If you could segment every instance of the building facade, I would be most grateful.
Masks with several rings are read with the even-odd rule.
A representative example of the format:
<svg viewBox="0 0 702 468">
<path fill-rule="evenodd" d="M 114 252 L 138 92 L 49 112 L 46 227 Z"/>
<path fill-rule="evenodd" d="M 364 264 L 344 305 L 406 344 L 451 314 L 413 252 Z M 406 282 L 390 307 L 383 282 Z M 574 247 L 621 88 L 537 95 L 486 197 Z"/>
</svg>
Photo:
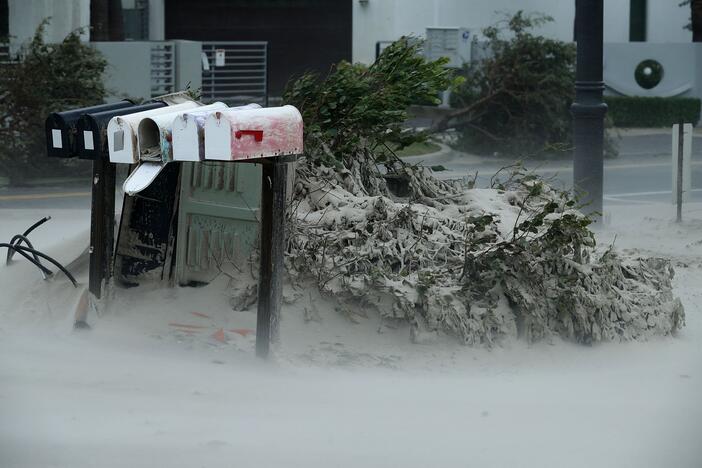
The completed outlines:
<svg viewBox="0 0 702 468">
<path fill-rule="evenodd" d="M 565 41 L 574 41 L 575 0 L 527 0 L 516 2 L 512 0 L 353 0 L 353 59 L 358 62 L 371 63 L 375 58 L 377 42 L 392 41 L 404 35 L 424 36 L 427 27 L 467 27 L 479 35 L 482 29 L 519 10 L 544 13 L 552 17 L 554 21 L 545 24 L 537 30 L 538 34 Z M 678 1 L 647 0 L 605 0 L 604 27 L 604 41 L 612 43 L 639 41 L 661 43 L 687 43 L 691 41 L 691 32 L 683 28 L 689 21 L 689 6 L 680 7 Z"/>
<path fill-rule="evenodd" d="M 404 35 L 424 36 L 428 27 L 465 27 L 479 40 L 481 30 L 520 10 L 547 14 L 555 20 L 541 26 L 535 33 L 566 41 L 574 41 L 575 0 L 386 0 L 122 0 L 125 36 L 127 40 L 138 41 L 190 40 L 202 43 L 232 41 L 264 41 L 268 43 L 267 91 L 273 97 L 281 95 L 288 80 L 308 71 L 326 72 L 332 64 L 342 59 L 371 64 L 381 46 Z M 702 96 L 702 64 L 697 44 L 691 44 L 691 32 L 684 27 L 689 21 L 689 6 L 680 7 L 678 0 L 606 0 L 604 4 L 605 78 L 613 93 L 659 96 L 682 95 Z M 46 41 L 59 41 L 74 29 L 83 28 L 82 36 L 89 41 L 90 0 L 0 0 L 0 32 L 10 36 L 10 51 L 15 51 L 29 39 L 44 18 L 52 17 L 46 28 Z M 661 85 L 647 90 L 638 87 L 632 77 L 641 56 L 657 60 L 665 72 Z"/>
</svg>

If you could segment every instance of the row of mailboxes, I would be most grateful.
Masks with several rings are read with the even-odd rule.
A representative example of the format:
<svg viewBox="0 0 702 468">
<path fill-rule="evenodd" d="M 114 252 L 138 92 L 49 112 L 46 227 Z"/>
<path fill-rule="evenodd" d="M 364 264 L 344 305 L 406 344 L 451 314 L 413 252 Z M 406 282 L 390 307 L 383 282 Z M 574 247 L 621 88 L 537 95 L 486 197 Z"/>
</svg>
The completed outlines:
<svg viewBox="0 0 702 468">
<path fill-rule="evenodd" d="M 256 159 L 301 153 L 303 148 L 303 123 L 299 111 L 293 106 L 262 108 L 256 104 L 230 108 L 220 101 L 206 106 L 192 100 L 170 105 L 160 101 L 137 105 L 129 101 L 115 103 L 51 114 L 46 121 L 47 152 L 50 157 L 77 157 L 87 159 L 109 159 L 111 163 L 139 164 L 124 183 L 124 190 L 131 194 L 139 192 L 148 186 L 168 163 L 175 161 L 198 161 L 207 160 L 230 161 Z"/>
<path fill-rule="evenodd" d="M 155 102 L 139 105 L 126 101 L 50 114 L 46 121 L 47 152 L 50 157 L 94 159 L 108 159 L 114 163 L 135 164 L 141 162 L 199 161 L 204 159 L 221 160 L 235 160 L 267 157 L 300 153 L 302 149 L 303 123 L 300 113 L 292 106 L 262 108 L 256 104 L 231 108 L 220 102 L 204 106 L 192 100 L 170 106 L 163 102 Z"/>
<path fill-rule="evenodd" d="M 83 145 L 82 136 L 85 129 L 79 128 L 81 119 L 85 114 L 108 112 L 120 110 L 124 114 L 126 108 L 135 106 L 130 100 L 124 100 L 115 103 L 99 105 L 50 114 L 46 120 L 45 127 L 48 157 L 53 157 L 66 158 L 81 157 L 80 149 Z"/>
<path fill-rule="evenodd" d="M 166 104 L 162 102 L 155 102 L 146 104 L 134 106 L 122 109 L 109 110 L 95 113 L 86 113 L 82 115 L 78 124 L 78 142 L 79 148 L 78 157 L 84 159 L 109 159 L 108 143 L 107 136 L 107 129 L 110 121 L 116 116 L 153 110 L 166 107 Z"/>
<path fill-rule="evenodd" d="M 184 99 L 181 95 L 168 95 L 159 100 L 137 106 L 131 100 L 50 114 L 45 123 L 47 152 L 50 157 L 94 159 L 92 195 L 89 284 L 89 291 L 100 299 L 103 285 L 118 267 L 114 253 L 114 205 L 115 163 L 137 165 L 124 183 L 124 191 L 131 196 L 148 187 L 162 169 L 174 161 L 261 161 L 266 158 L 298 154 L 303 151 L 303 121 L 298 109 L 291 106 L 264 108 L 254 104 L 231 108 L 220 102 L 208 105 Z M 165 265 L 174 232 L 176 192 L 179 168 L 171 166 L 160 180 L 147 195 L 140 198 L 125 198 L 127 216 L 122 218 L 117 251 L 122 260 L 119 267 L 125 277 L 155 268 L 143 265 Z M 260 243 L 259 301 L 256 327 L 257 355 L 266 356 L 270 339 L 274 337 L 280 303 L 284 239 L 286 165 L 279 159 L 273 164 L 265 164 L 261 172 Z M 178 242 L 187 245 L 191 236 L 189 229 Z M 125 269 L 129 257 L 133 258 L 132 267 Z M 76 326 L 84 322 L 84 316 L 77 319 Z M 186 224 L 187 215 L 178 219 Z M 136 251 L 133 257 L 125 252 Z M 145 249 L 154 253 L 144 255 Z"/>
</svg>

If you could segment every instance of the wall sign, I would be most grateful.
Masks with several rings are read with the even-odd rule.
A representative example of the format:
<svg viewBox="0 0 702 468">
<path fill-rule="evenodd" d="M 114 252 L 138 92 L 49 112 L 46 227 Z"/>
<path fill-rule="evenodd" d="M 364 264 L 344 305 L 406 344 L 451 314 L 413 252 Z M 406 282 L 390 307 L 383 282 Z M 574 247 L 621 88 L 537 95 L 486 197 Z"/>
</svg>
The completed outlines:
<svg viewBox="0 0 702 468">
<path fill-rule="evenodd" d="M 225 66 L 225 50 L 223 49 L 216 49 L 215 52 L 215 66 Z"/>
</svg>

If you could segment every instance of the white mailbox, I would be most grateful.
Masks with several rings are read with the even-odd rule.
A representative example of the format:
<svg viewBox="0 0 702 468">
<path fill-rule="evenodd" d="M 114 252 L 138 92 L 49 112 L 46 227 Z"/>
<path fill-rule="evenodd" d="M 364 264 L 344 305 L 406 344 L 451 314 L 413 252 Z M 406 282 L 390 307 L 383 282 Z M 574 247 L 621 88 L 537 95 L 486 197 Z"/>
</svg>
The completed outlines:
<svg viewBox="0 0 702 468">
<path fill-rule="evenodd" d="M 154 116 L 142 119 L 138 127 L 138 134 L 139 160 L 144 161 L 160 162 L 167 163 L 173 161 L 173 129 L 174 121 L 183 114 L 183 110 L 175 110 L 175 111 Z M 217 102 L 210 105 L 202 106 L 196 108 L 199 113 L 203 112 L 208 113 L 215 110 L 219 110 L 228 109 L 227 105 L 221 102 Z"/>
<path fill-rule="evenodd" d="M 171 113 L 175 111 L 184 111 L 200 106 L 195 102 L 188 101 L 184 103 L 174 105 L 137 113 L 114 117 L 109 121 L 107 131 L 109 156 L 112 163 L 119 163 L 134 164 L 138 162 L 139 150 L 137 137 L 138 127 L 141 120 L 162 114 Z"/>
<path fill-rule="evenodd" d="M 301 115 L 295 107 L 287 105 L 282 107 L 236 110 L 215 111 L 207 117 L 205 123 L 205 159 L 229 161 L 297 154 L 302 153 L 303 149 L 303 123 Z"/>
<path fill-rule="evenodd" d="M 173 122 L 172 131 L 172 153 L 174 161 L 199 161 L 205 158 L 204 128 L 205 120 L 212 113 L 203 107 L 193 111 L 189 111 L 176 116 Z M 248 105 L 229 108 L 230 111 L 250 109 L 259 109 L 261 106 L 257 104 L 248 104 Z"/>
</svg>

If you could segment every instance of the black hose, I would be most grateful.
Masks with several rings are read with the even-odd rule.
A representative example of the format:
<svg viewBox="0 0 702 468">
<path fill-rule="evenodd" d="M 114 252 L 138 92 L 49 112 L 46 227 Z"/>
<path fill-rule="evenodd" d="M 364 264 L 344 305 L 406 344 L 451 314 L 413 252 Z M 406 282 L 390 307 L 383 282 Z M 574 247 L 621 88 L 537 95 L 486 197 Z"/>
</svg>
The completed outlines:
<svg viewBox="0 0 702 468">
<path fill-rule="evenodd" d="M 22 241 L 26 243 L 29 248 L 34 248 L 32 244 L 29 240 L 25 235 L 17 234 L 12 239 L 9 244 L 16 245 L 21 245 Z M 6 265 L 10 263 L 15 252 L 15 249 L 8 249 L 6 261 Z M 38 256 L 33 255 L 35 260 L 40 263 Z M 14 242 L 17 241 L 19 242 Z"/>
<path fill-rule="evenodd" d="M 40 263 L 39 257 L 43 258 L 56 266 L 66 275 L 77 289 L 77 282 L 71 273 L 62 265 L 58 261 L 35 249 L 27 237 L 33 230 L 51 219 L 51 216 L 46 216 L 35 223 L 26 230 L 22 235 L 18 234 L 13 237 L 9 244 L 5 243 L 0 243 L 0 247 L 5 247 L 8 249 L 7 258 L 7 264 L 11 261 L 13 254 L 17 252 L 39 268 L 46 279 L 46 275 L 52 275 L 53 272 Z M 22 242 L 27 243 L 27 248 L 21 245 Z M 31 257 L 27 252 L 32 253 Z"/>
<path fill-rule="evenodd" d="M 34 249 L 18 245 L 12 246 L 9 244 L 0 244 L 0 248 L 2 246 L 14 248 L 15 250 L 33 253 L 55 265 L 58 268 L 68 277 L 77 289 L 77 282 L 70 272 L 62 265 L 54 259 L 43 253 Z"/>
<path fill-rule="evenodd" d="M 26 237 L 27 236 L 35 229 L 44 223 L 51 219 L 51 216 L 46 216 L 38 221 L 27 229 L 22 235 Z"/>
<path fill-rule="evenodd" d="M 44 273 L 52 276 L 53 272 L 36 261 L 30 255 L 23 251 L 18 249 L 15 245 L 4 243 L 0 243 L 0 247 L 6 247 L 12 251 L 16 251 L 40 269 Z"/>
<path fill-rule="evenodd" d="M 46 216 L 33 224 L 29 228 L 25 230 L 23 234 L 14 236 L 10 243 L 15 245 L 15 240 L 18 238 L 25 240 L 29 247 L 33 249 L 33 247 L 26 237 L 35 229 L 46 222 L 51 219 L 51 216 Z M 9 263 L 12 259 L 13 254 L 14 256 L 14 249 L 8 249 L 8 253 L 6 263 Z M 35 254 L 35 258 L 38 262 L 38 260 Z"/>
</svg>

